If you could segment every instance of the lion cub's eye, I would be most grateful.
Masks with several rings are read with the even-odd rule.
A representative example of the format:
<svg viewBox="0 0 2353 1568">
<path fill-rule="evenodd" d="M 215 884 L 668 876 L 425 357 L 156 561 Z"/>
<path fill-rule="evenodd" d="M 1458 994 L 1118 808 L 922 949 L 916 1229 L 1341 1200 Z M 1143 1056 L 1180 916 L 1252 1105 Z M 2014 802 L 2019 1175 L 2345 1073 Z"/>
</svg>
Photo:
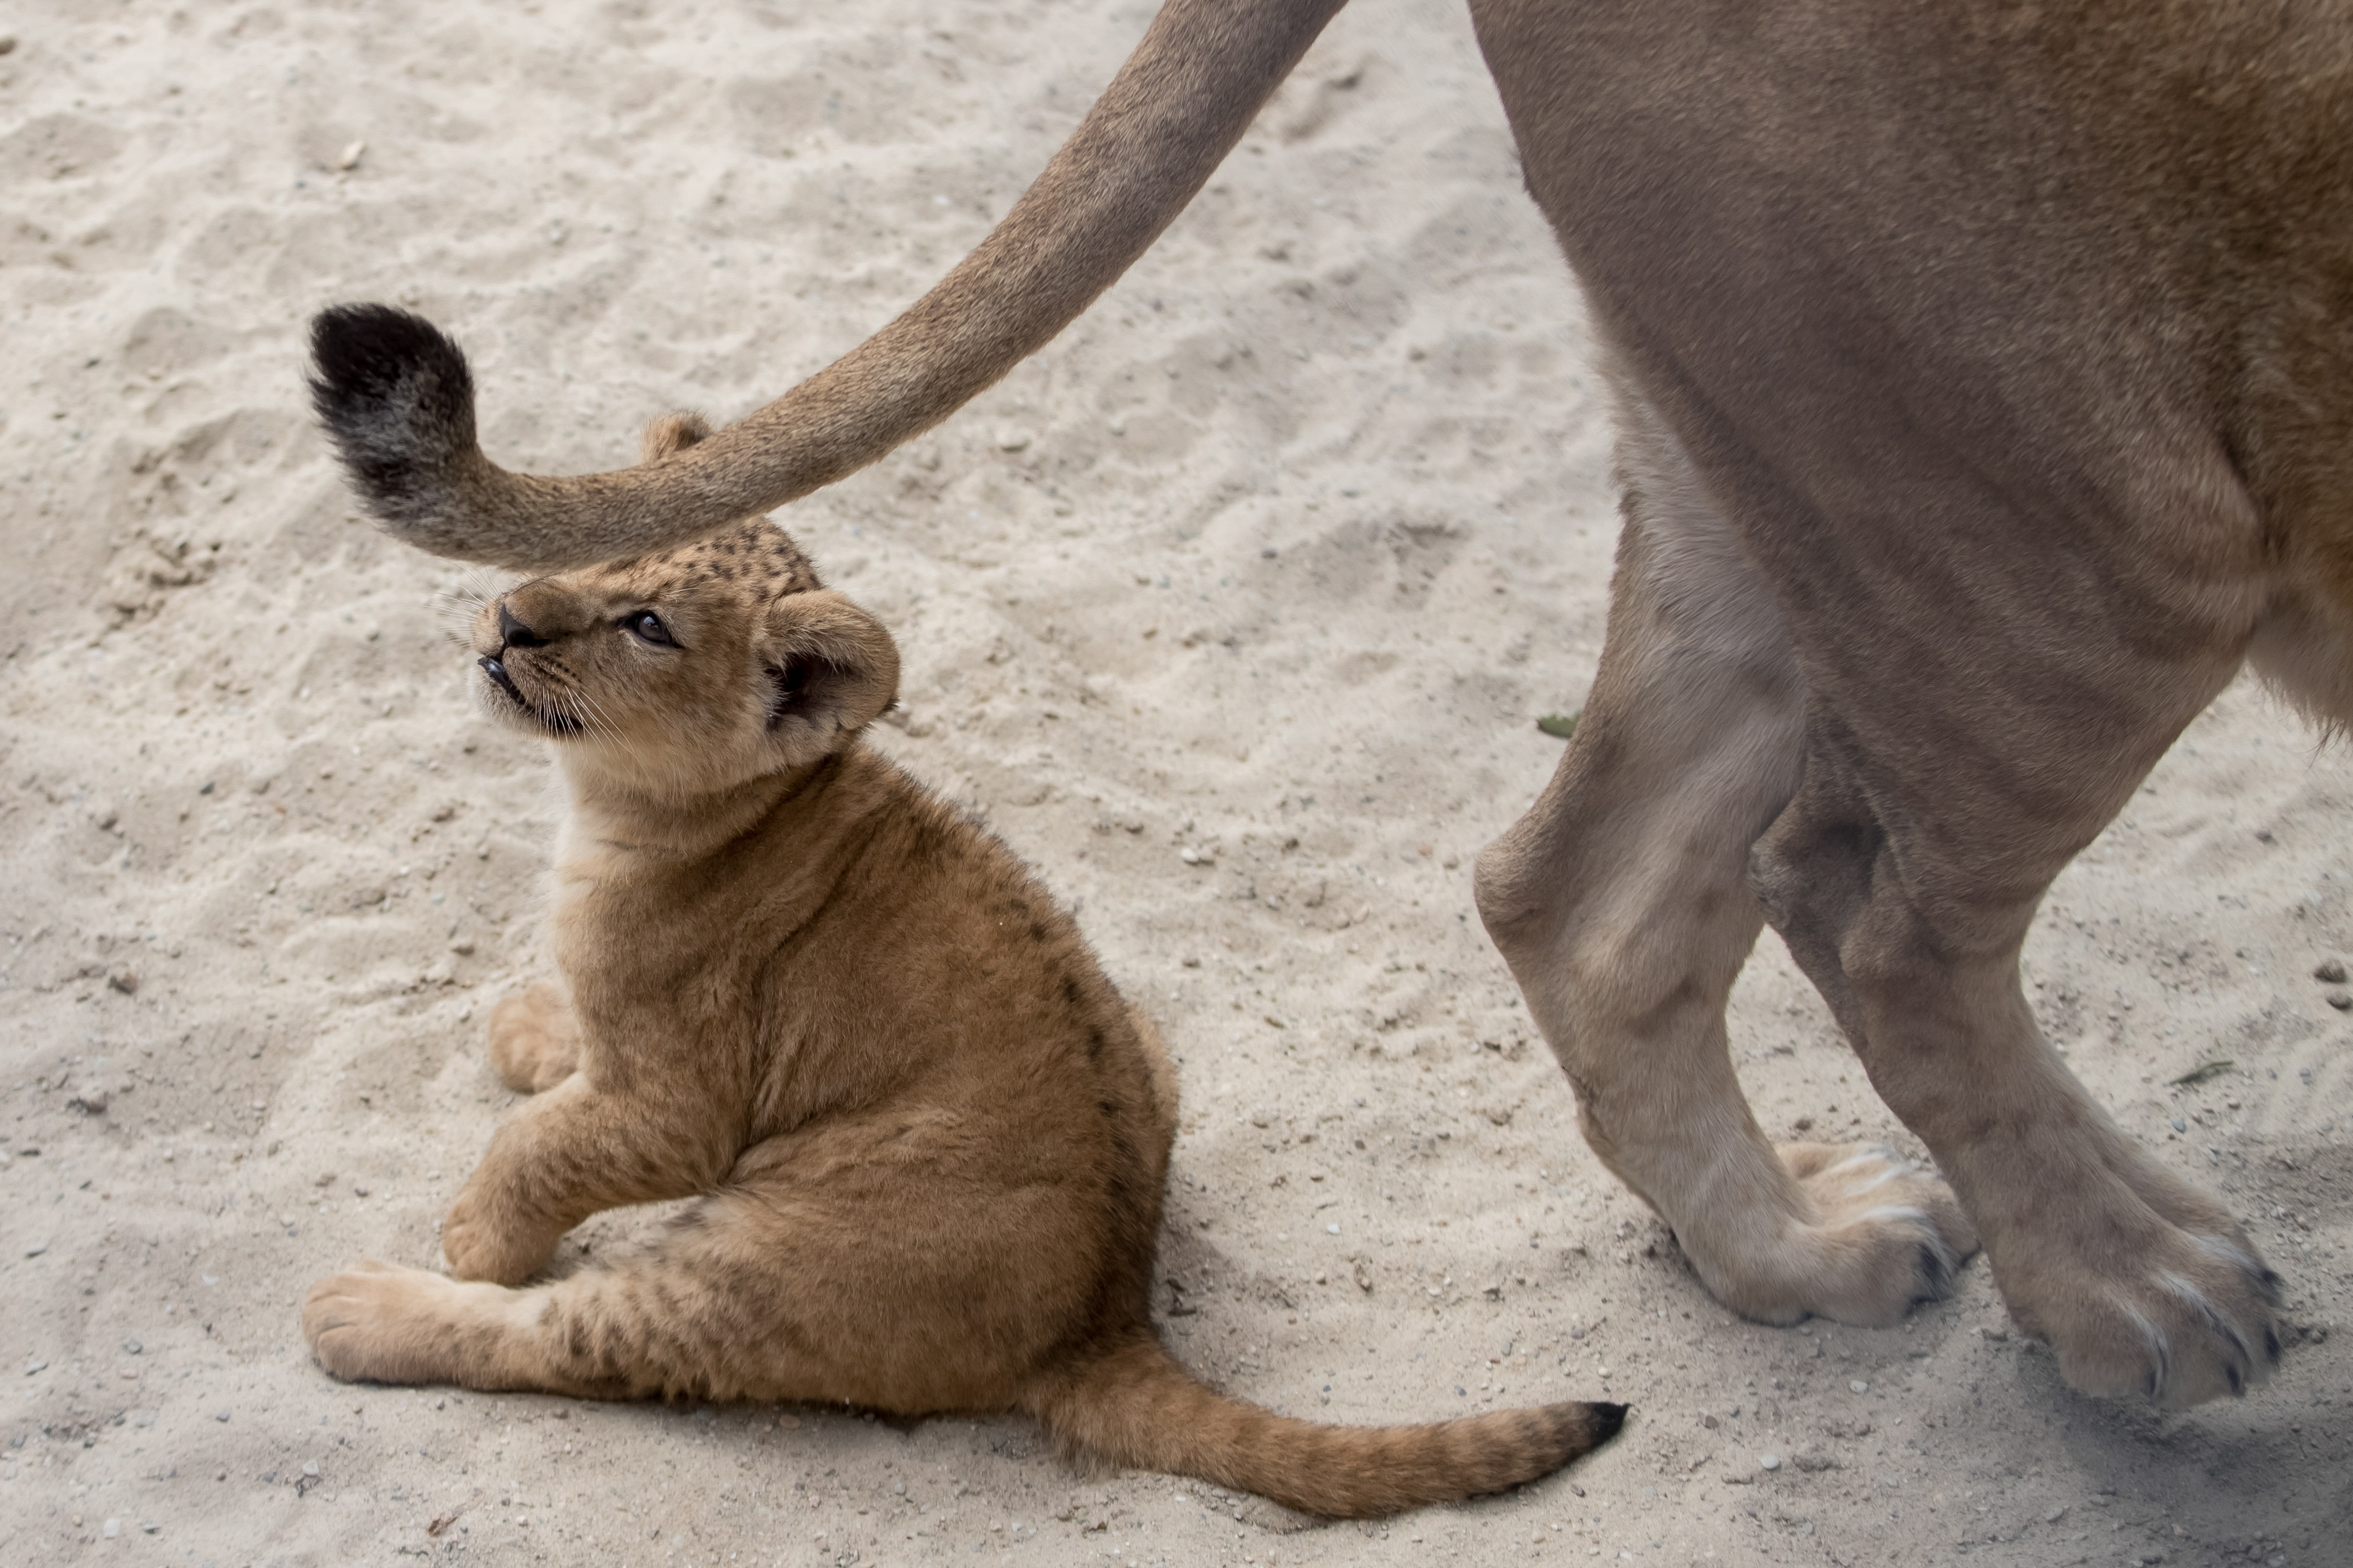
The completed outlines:
<svg viewBox="0 0 2353 1568">
<path fill-rule="evenodd" d="M 648 611 L 638 613 L 623 622 L 624 626 L 642 641 L 654 646 L 673 647 L 678 646 L 669 629 L 656 614 Z"/>
</svg>

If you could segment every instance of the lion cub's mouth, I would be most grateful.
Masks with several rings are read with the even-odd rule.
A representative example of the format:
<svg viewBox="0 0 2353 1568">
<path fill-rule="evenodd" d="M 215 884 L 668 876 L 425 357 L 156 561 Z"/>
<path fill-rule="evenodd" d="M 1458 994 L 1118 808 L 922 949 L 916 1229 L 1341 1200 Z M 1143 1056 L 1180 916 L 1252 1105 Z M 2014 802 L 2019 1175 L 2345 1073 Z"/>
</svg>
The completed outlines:
<svg viewBox="0 0 2353 1568">
<path fill-rule="evenodd" d="M 582 721 L 575 716 L 535 704 L 525 698 L 501 658 L 495 656 L 482 656 L 477 662 L 486 675 L 512 702 L 520 711 L 554 735 L 562 736 L 578 733 L 583 728 Z"/>
</svg>

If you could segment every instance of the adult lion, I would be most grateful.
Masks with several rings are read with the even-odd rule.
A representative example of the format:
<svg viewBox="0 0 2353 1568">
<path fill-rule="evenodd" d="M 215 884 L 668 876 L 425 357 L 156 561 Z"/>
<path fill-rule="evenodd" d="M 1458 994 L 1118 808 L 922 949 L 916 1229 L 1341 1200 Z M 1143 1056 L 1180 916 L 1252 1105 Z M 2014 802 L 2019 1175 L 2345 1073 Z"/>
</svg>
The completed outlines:
<svg viewBox="0 0 2353 1568">
<path fill-rule="evenodd" d="M 2247 660 L 2324 722 L 2353 718 L 2353 13 L 2220 1 L 2015 6 L 1981 0 L 1738 0 L 1672 7 L 1631 0 L 1472 0 L 1475 22 L 1540 204 L 1585 288 L 1620 406 L 1624 526 L 1607 646 L 1583 724 L 1544 796 L 1479 862 L 1479 908 L 1574 1083 L 1594 1149 L 1663 1215 L 1712 1291 L 1755 1318 L 1889 1321 L 1982 1241 L 2010 1310 L 2082 1390 L 2187 1403 L 2243 1389 L 2276 1362 L 2275 1279 L 2221 1205 L 2155 1164 L 2094 1105 L 2041 1037 L 2018 983 L 2020 942 L 2051 879 L 2105 825 L 2184 725 Z M 1172 0 L 1098 105 L 996 232 L 905 316 L 781 399 L 688 451 L 616 474 L 559 479 L 506 474 L 480 454 L 463 360 L 422 321 L 377 309 L 329 312 L 317 330 L 321 409 L 377 517 L 427 550 L 540 570 L 680 542 L 839 479 L 944 416 L 1071 321 L 1183 208 L 1339 4 L 1337 0 Z M 1884 1100 L 1936 1153 L 1951 1189 L 1869 1150 L 1770 1146 L 1748 1112 L 1727 1059 L 1723 1013 L 1734 975 L 1768 919 L 1830 1002 Z"/>
</svg>

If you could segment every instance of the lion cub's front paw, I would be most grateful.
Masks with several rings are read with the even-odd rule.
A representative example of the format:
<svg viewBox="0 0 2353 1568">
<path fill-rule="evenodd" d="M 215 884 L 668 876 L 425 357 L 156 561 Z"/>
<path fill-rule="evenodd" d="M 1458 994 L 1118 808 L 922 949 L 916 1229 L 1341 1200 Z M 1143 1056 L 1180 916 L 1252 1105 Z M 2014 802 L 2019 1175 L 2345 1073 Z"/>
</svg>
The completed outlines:
<svg viewBox="0 0 2353 1568">
<path fill-rule="evenodd" d="M 459 1286 L 439 1275 L 364 1260 L 351 1271 L 316 1282 L 306 1295 L 301 1313 L 302 1331 L 321 1365 L 339 1379 L 396 1384 L 453 1381 L 456 1369 L 450 1359 L 451 1333 L 459 1312 Z"/>
<path fill-rule="evenodd" d="M 576 1069 L 579 1042 L 577 1021 L 560 986 L 544 980 L 501 1000 L 491 1011 L 488 1026 L 488 1056 L 505 1085 L 517 1092 L 534 1093 L 552 1088 Z"/>
<path fill-rule="evenodd" d="M 444 1222 L 441 1239 L 443 1251 L 456 1279 L 486 1281 L 509 1286 L 518 1284 L 549 1262 L 561 1238 L 500 1209 L 470 1188 L 459 1194 Z"/>
</svg>

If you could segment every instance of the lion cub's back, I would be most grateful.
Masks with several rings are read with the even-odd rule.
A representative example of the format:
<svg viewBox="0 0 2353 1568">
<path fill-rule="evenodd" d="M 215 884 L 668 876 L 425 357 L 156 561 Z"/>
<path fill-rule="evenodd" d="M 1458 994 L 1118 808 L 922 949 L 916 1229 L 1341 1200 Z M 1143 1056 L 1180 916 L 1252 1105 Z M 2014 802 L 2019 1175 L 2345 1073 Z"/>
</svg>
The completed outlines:
<svg viewBox="0 0 2353 1568">
<path fill-rule="evenodd" d="M 772 1005 L 830 990 L 841 1025 L 860 1036 L 841 1066 L 877 1076 L 871 1090 L 887 1096 L 886 1077 L 926 1102 L 953 1107 L 972 1124 L 1000 1130 L 1006 1176 L 1078 1182 L 1105 1197 L 1112 1230 L 1127 1243 L 1154 1234 L 1176 1116 L 1176 1075 L 1158 1030 L 1119 994 L 1069 914 L 1001 840 L 862 745 L 844 759 L 846 784 L 871 824 L 807 944 L 773 980 Z"/>
</svg>

